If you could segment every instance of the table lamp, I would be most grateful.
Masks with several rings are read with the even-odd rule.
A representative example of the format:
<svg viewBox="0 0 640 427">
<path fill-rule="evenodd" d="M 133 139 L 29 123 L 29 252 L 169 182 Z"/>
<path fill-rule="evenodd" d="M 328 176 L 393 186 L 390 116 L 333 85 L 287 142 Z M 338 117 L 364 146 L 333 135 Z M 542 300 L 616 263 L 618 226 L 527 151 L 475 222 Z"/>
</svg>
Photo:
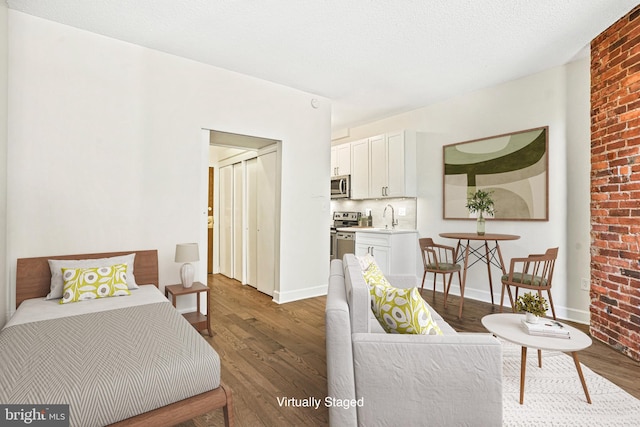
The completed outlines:
<svg viewBox="0 0 640 427">
<path fill-rule="evenodd" d="M 197 243 L 183 243 L 176 245 L 175 258 L 175 262 L 180 262 L 184 263 L 180 269 L 181 282 L 184 288 L 189 288 L 192 286 L 194 279 L 194 266 L 190 263 L 199 261 L 199 252 Z"/>
</svg>

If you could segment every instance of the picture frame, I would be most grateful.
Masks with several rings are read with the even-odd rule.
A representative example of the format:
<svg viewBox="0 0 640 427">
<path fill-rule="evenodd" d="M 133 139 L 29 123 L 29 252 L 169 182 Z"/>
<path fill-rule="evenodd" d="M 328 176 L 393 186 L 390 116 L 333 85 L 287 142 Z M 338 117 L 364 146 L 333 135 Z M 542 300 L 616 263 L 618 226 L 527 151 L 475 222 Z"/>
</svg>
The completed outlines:
<svg viewBox="0 0 640 427">
<path fill-rule="evenodd" d="M 548 126 L 536 128 L 443 146 L 443 219 L 476 219 L 476 214 L 472 215 L 466 207 L 468 198 L 479 189 L 490 192 L 494 203 L 495 213 L 492 220 L 548 221 L 548 189 L 549 185 L 548 160 Z"/>
</svg>

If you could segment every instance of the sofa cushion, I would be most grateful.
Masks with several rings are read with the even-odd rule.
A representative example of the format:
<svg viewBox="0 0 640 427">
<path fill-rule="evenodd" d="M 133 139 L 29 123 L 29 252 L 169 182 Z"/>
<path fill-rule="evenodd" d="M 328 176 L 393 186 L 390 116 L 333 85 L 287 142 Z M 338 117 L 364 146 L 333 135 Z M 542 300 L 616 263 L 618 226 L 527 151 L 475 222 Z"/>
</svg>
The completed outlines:
<svg viewBox="0 0 640 427">
<path fill-rule="evenodd" d="M 441 331 L 443 335 L 453 335 L 459 333 L 447 323 L 438 312 L 434 309 L 425 301 L 425 305 L 429 310 L 432 319 L 437 325 Z"/>
<path fill-rule="evenodd" d="M 372 288 L 372 309 L 374 314 L 385 331 L 389 333 L 442 335 L 442 332 L 438 326 L 433 320 L 428 307 L 419 292 L 418 288 L 404 289 L 400 289 L 375 283 Z"/>
<path fill-rule="evenodd" d="M 370 334 L 371 333 L 379 333 L 386 334 L 386 332 L 382 327 L 380 323 L 376 317 L 375 316 L 372 310 L 370 310 L 369 325 Z"/>
</svg>

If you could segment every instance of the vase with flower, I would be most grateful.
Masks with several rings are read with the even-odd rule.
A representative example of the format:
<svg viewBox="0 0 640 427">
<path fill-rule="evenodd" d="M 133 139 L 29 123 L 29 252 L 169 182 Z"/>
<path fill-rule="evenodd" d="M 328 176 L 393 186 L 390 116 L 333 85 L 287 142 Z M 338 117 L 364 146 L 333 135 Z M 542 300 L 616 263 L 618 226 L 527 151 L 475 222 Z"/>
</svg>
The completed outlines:
<svg viewBox="0 0 640 427">
<path fill-rule="evenodd" d="M 466 206 L 470 213 L 478 213 L 477 220 L 477 235 L 485 235 L 485 221 L 484 214 L 493 216 L 495 213 L 494 206 L 494 202 L 491 196 L 492 192 L 479 189 L 471 195 L 467 200 Z"/>
</svg>

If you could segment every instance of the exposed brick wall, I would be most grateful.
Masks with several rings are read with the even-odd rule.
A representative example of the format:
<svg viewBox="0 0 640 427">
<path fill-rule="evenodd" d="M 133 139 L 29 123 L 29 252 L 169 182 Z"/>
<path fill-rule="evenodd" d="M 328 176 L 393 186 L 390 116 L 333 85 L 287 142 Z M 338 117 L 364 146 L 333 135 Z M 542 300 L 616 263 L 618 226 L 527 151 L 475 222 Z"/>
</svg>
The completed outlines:
<svg viewBox="0 0 640 427">
<path fill-rule="evenodd" d="M 591 286 L 590 294 L 591 335 L 636 360 L 640 360 L 640 5 L 594 39 L 591 44 Z"/>
</svg>

